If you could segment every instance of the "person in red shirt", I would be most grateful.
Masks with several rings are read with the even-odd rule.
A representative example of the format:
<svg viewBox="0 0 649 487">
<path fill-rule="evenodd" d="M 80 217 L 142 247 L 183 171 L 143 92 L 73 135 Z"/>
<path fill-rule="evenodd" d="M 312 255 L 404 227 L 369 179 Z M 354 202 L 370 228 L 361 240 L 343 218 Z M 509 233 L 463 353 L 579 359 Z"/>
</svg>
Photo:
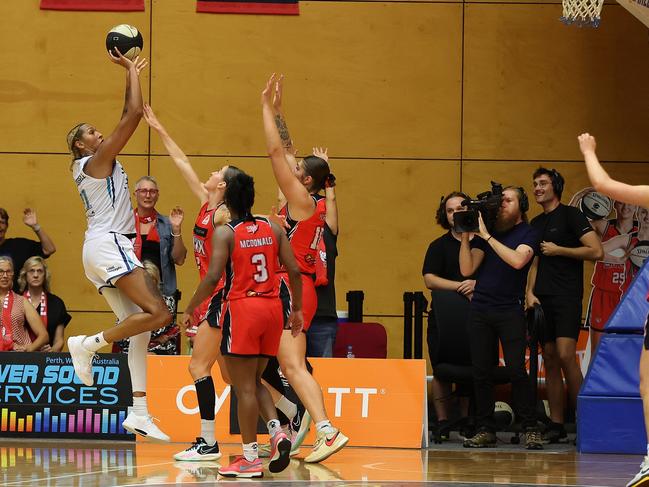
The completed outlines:
<svg viewBox="0 0 649 487">
<path fill-rule="evenodd" d="M 223 179 L 226 184 L 225 199 L 232 221 L 218 228 L 212 241 L 212 256 L 206 276 L 201 282 L 185 311 L 182 322 L 188 326 L 194 319 L 194 310 L 210 293 L 225 274 L 221 320 L 223 333 L 220 347 L 226 363 L 238 401 L 238 419 L 243 441 L 243 456 L 236 459 L 230 466 L 219 469 L 219 474 L 228 477 L 259 477 L 263 475 L 256 437 L 257 418 L 260 411 L 267 423 L 272 448 L 269 469 L 273 473 L 285 470 L 290 460 L 291 442 L 281 429 L 270 394 L 260 379 L 269 359 L 277 354 L 284 323 L 277 276 L 278 261 L 288 276 L 293 306 L 288 320 L 292 336 L 299 335 L 303 327 L 302 306 L 302 283 L 299 269 L 286 236 L 280 227 L 264 218 L 252 216 L 251 210 L 254 200 L 254 179 L 232 165 L 223 169 Z"/>
<path fill-rule="evenodd" d="M 642 207 L 649 207 L 649 185 L 630 185 L 612 179 L 601 165 L 596 154 L 596 139 L 587 132 L 578 136 L 580 149 L 584 157 L 586 167 L 589 178 L 595 190 L 619 201 Z M 639 369 L 640 387 L 640 393 L 643 403 L 645 426 L 649 438 L 649 336 L 648 332 L 649 316 L 645 325 L 644 342 L 640 357 Z M 636 476 L 626 486 L 633 487 L 649 484 L 649 444 L 647 444 L 647 453 Z"/>
<path fill-rule="evenodd" d="M 262 109 L 267 148 L 275 178 L 286 201 L 278 216 L 285 226 L 302 276 L 304 299 L 304 332 L 308 329 L 317 307 L 317 297 L 315 289 L 315 275 L 318 244 L 323 234 L 326 215 L 325 198 L 318 194 L 324 187 L 330 172 L 326 160 L 316 156 L 309 156 L 297 162 L 293 155 L 294 151 L 281 111 L 282 77 L 277 77 L 273 73 L 262 93 Z M 306 337 L 304 333 L 293 337 L 286 329 L 282 336 L 277 357 L 282 372 L 316 424 L 316 440 L 312 452 L 304 458 L 306 463 L 321 462 L 347 445 L 348 438 L 332 425 L 327 416 L 320 386 L 309 372 L 306 362 Z M 285 316 L 291 304 L 291 297 L 288 292 L 284 270 L 280 269 L 280 294 L 285 304 Z"/>
<path fill-rule="evenodd" d="M 179 461 L 216 460 L 221 457 L 218 444 L 215 437 L 215 390 L 211 372 L 213 364 L 218 361 L 221 376 L 226 383 L 230 383 L 226 365 L 218 345 L 221 341 L 221 331 L 219 321 L 224 281 L 222 278 L 213 287 L 209 296 L 195 308 L 194 324 L 186 332 L 193 341 L 193 349 L 189 366 L 189 371 L 194 381 L 199 407 L 201 422 L 201 434 L 191 446 L 184 450 L 175 454 L 173 458 Z M 201 207 L 193 228 L 193 241 L 194 253 L 201 280 L 205 278 L 211 258 L 212 242 L 215 229 L 229 221 L 230 215 L 224 203 L 224 195 L 226 187 L 224 176 L 227 166 L 218 171 L 212 172 L 206 182 L 201 182 L 187 157 L 159 121 L 149 105 L 144 105 L 144 117 L 150 127 L 158 133 L 170 156 L 192 192 L 200 201 Z"/>
</svg>

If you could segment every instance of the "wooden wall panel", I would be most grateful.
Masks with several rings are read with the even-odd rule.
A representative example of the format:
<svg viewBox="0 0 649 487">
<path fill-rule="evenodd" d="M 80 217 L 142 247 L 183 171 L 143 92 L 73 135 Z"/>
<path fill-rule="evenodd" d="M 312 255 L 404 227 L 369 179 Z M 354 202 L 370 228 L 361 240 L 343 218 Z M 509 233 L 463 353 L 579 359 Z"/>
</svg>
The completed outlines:
<svg viewBox="0 0 649 487">
<path fill-rule="evenodd" d="M 461 66 L 461 4 L 303 2 L 300 17 L 195 15 L 192 2 L 172 2 L 156 0 L 153 4 L 153 103 L 174 133 L 182 133 L 187 153 L 214 155 L 232 154 L 265 155 L 260 118 L 260 94 L 270 73 L 277 71 L 286 74 L 285 108 L 290 129 L 298 147 L 306 151 L 314 145 L 330 146 L 343 156 L 452 158 L 459 157 Z M 190 27 L 192 35 L 177 35 Z M 160 153 L 161 145 L 156 141 L 153 149 Z"/>
<path fill-rule="evenodd" d="M 124 102 L 125 69 L 110 62 L 105 47 L 105 37 L 110 28 L 121 23 L 131 23 L 141 29 L 145 40 L 144 55 L 149 58 L 149 46 L 147 41 L 150 37 L 148 13 L 63 12 L 38 10 L 39 0 L 3 0 L 0 4 L 0 16 L 3 20 L 0 41 L 3 47 L 3 61 L 0 68 L 0 151 L 27 152 L 67 152 L 65 137 L 72 126 L 84 121 L 94 124 L 104 133 L 110 133 L 119 120 Z M 147 152 L 147 132 L 140 129 L 126 148 L 127 152 Z M 142 74 L 142 83 L 146 94 L 148 86 L 148 70 Z"/>
<path fill-rule="evenodd" d="M 558 160 L 575 160 L 581 157 L 576 145 L 576 135 L 587 130 L 601 138 L 601 158 L 613 160 L 647 160 L 649 153 L 646 137 L 649 121 L 638 114 L 647 112 L 649 104 L 645 89 L 649 81 L 649 70 L 646 28 L 619 6 L 607 6 L 605 19 L 599 29 L 582 29 L 566 26 L 557 20 L 561 13 L 560 5 L 469 4 L 466 8 L 465 30 L 464 157 L 472 159 L 519 160 L 549 159 Z"/>
</svg>

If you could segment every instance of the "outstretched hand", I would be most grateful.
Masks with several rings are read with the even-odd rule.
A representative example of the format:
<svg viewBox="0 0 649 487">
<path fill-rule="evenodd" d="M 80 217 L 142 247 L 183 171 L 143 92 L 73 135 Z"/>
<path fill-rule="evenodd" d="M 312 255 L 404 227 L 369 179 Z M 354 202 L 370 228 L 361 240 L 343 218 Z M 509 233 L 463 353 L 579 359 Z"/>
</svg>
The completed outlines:
<svg viewBox="0 0 649 487">
<path fill-rule="evenodd" d="M 184 210 L 180 206 L 176 206 L 171 210 L 169 218 L 172 227 L 180 227 L 184 219 Z"/>
<path fill-rule="evenodd" d="M 273 104 L 274 110 L 281 113 L 282 99 L 283 87 L 283 83 L 284 75 L 280 74 L 276 80 L 274 85 Z"/>
<path fill-rule="evenodd" d="M 269 220 L 274 223 L 278 225 L 281 229 L 289 229 L 290 227 L 286 219 L 286 215 L 280 215 L 277 210 L 277 206 L 273 206 L 268 216 Z"/>
<path fill-rule="evenodd" d="M 261 97 L 261 101 L 262 105 L 267 105 L 272 106 L 272 101 L 271 99 L 275 90 L 275 86 L 277 79 L 276 75 L 277 74 L 273 73 L 267 82 L 265 88 L 262 92 Z"/>
<path fill-rule="evenodd" d="M 143 117 L 149 126 L 155 130 L 159 131 L 163 130 L 163 127 L 157 118 L 150 105 L 145 103 L 143 109 Z"/>
<path fill-rule="evenodd" d="M 313 155 L 318 157 L 328 162 L 328 148 L 317 147 L 313 147 Z"/>
<path fill-rule="evenodd" d="M 36 212 L 34 209 L 30 208 L 25 208 L 23 212 L 23 222 L 28 226 L 34 228 L 38 223 Z"/>
<path fill-rule="evenodd" d="M 580 149 L 584 155 L 588 152 L 595 152 L 596 148 L 596 142 L 595 137 L 588 133 L 584 133 L 580 135 L 579 134 L 578 138 Z"/>
<path fill-rule="evenodd" d="M 133 67 L 136 69 L 136 73 L 139 75 L 141 71 L 145 68 L 148 63 L 145 58 L 140 59 L 138 55 L 134 60 L 131 60 L 122 55 L 122 54 L 116 46 L 114 49 L 117 54 L 116 56 L 112 51 L 108 51 L 108 55 L 111 61 L 116 64 L 120 65 L 127 69 Z"/>
</svg>

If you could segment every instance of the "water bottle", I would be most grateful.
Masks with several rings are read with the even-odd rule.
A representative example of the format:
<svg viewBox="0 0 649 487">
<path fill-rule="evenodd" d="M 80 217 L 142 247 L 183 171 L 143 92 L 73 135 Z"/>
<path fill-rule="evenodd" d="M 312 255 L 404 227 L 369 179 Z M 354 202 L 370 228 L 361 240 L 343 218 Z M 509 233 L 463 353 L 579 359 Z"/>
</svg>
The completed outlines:
<svg viewBox="0 0 649 487">
<path fill-rule="evenodd" d="M 346 358 L 354 358 L 355 356 L 353 352 L 352 344 L 347 346 L 347 351 Z"/>
</svg>

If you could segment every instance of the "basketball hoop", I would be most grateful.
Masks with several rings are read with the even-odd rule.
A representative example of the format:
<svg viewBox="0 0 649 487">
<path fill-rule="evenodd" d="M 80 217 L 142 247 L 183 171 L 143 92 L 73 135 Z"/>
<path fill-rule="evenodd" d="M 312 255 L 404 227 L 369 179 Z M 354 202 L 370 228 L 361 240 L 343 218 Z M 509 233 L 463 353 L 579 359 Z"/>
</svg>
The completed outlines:
<svg viewBox="0 0 649 487">
<path fill-rule="evenodd" d="M 567 25 L 576 25 L 580 27 L 586 26 L 595 27 L 599 27 L 601 13 L 604 1 L 602 0 L 563 0 L 563 14 L 560 20 Z"/>
</svg>

